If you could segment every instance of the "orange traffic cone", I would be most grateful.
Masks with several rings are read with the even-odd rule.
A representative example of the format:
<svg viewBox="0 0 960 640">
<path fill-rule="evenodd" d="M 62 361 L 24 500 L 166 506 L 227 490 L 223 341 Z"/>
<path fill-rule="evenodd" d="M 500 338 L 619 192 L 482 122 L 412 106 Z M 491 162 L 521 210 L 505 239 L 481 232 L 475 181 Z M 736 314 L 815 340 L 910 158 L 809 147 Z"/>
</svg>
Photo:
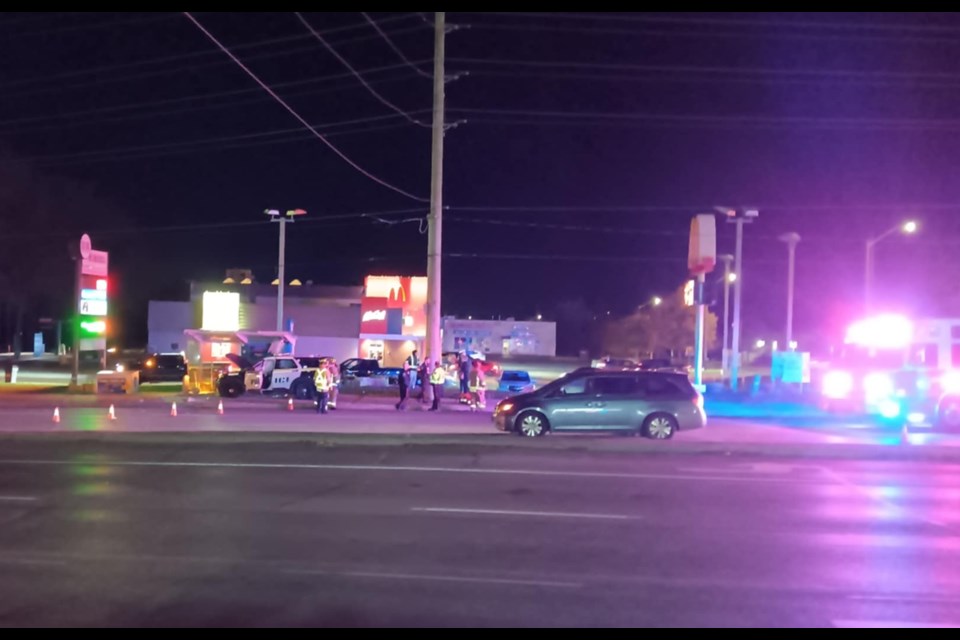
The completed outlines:
<svg viewBox="0 0 960 640">
<path fill-rule="evenodd" d="M 222 401 L 220 401 L 218 405 L 217 412 L 218 415 L 223 416 L 225 412 L 224 409 L 224 405 Z"/>
<path fill-rule="evenodd" d="M 177 404 L 173 402 L 171 409 L 170 416 L 174 418 L 178 416 Z"/>
<path fill-rule="evenodd" d="M 60 413 L 59 408 L 55 408 L 52 420 L 54 424 L 59 424 L 61 421 Z"/>
<path fill-rule="evenodd" d="M 288 398 L 287 410 L 291 412 L 295 411 L 294 403 L 292 398 L 290 398 L 289 400 Z"/>
<path fill-rule="evenodd" d="M 116 413 L 114 405 L 110 405 L 108 412 L 108 416 L 110 421 L 116 421 L 117 417 L 116 418 Z"/>
</svg>

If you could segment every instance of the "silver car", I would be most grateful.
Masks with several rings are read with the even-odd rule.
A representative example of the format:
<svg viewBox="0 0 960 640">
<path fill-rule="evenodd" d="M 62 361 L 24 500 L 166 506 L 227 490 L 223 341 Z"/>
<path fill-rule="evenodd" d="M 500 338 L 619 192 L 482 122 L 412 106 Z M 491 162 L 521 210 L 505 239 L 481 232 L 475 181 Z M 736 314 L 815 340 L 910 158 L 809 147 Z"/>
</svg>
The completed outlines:
<svg viewBox="0 0 960 640">
<path fill-rule="evenodd" d="M 500 402 L 496 408 L 493 418 L 498 429 L 527 437 L 540 437 L 550 432 L 573 431 L 585 432 L 604 431 L 631 431 L 656 440 L 669 440 L 678 432 L 706 427 L 706 416 L 703 409 L 703 398 L 694 388 L 687 377 L 681 374 L 661 372 L 613 372 L 580 370 L 530 393 L 516 396 Z"/>
</svg>

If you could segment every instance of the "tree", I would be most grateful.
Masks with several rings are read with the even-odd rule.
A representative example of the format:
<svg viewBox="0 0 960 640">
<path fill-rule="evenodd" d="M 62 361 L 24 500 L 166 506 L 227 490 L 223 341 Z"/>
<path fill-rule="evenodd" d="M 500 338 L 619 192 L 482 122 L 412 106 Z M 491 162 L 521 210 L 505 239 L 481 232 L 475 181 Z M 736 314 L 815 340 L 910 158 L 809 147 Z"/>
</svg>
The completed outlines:
<svg viewBox="0 0 960 640">
<path fill-rule="evenodd" d="M 74 293 L 73 277 L 74 269 L 68 247 L 70 242 L 78 242 L 84 225 L 102 227 L 116 223 L 120 216 L 89 188 L 71 181 L 39 175 L 27 164 L 0 150 L 0 305 L 12 318 L 5 336 L 0 336 L 0 340 L 9 339 L 18 359 L 23 345 L 23 337 L 26 328 L 33 327 L 38 314 L 48 314 L 54 317 L 64 317 L 74 313 L 72 302 Z"/>
<path fill-rule="evenodd" d="M 648 306 L 625 318 L 609 322 L 604 337 L 604 348 L 606 353 L 612 356 L 639 359 L 664 356 L 675 357 L 685 357 L 695 348 L 696 309 L 685 304 L 683 287 L 674 294 L 665 298 L 659 306 Z M 708 312 L 705 325 L 705 349 L 710 350 L 717 341 L 718 320 L 715 314 Z"/>
</svg>

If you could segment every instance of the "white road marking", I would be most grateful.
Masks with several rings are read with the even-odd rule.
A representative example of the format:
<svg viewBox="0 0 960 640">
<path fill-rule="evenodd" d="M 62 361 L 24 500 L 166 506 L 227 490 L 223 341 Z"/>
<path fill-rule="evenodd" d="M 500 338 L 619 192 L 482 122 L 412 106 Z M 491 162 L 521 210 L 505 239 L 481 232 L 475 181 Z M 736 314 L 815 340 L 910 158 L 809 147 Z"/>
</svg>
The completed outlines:
<svg viewBox="0 0 960 640">
<path fill-rule="evenodd" d="M 835 628 L 844 629 L 953 629 L 960 628 L 959 624 L 932 624 L 897 621 L 855 620 L 837 620 L 832 623 Z"/>
<path fill-rule="evenodd" d="M 399 574 L 368 572 L 344 572 L 336 573 L 319 571 L 299 570 L 290 570 L 283 573 L 295 575 L 337 576 L 351 578 L 410 581 L 490 585 L 497 586 L 516 586 L 578 589 L 582 587 L 580 583 L 498 578 L 487 578 L 413 574 Z"/>
<path fill-rule="evenodd" d="M 489 469 L 399 466 L 278 464 L 196 462 L 98 461 L 96 465 L 106 467 L 147 468 L 164 468 L 181 469 L 192 468 L 270 470 L 349 471 L 475 475 L 508 475 L 530 477 L 559 477 L 593 479 L 657 480 L 672 481 L 753 483 L 768 484 L 806 482 L 815 480 L 811 478 L 800 479 L 795 478 L 714 476 L 700 475 L 616 473 L 612 472 L 583 472 L 515 469 Z M 42 460 L 0 460 L 0 466 L 75 466 L 75 462 Z"/>
<path fill-rule="evenodd" d="M 624 515 L 571 513 L 498 510 L 468 509 L 460 508 L 412 508 L 411 511 L 418 513 L 454 515 L 474 515 L 520 517 L 548 518 L 557 519 L 570 519 L 628 521 L 637 520 L 641 518 Z"/>
</svg>

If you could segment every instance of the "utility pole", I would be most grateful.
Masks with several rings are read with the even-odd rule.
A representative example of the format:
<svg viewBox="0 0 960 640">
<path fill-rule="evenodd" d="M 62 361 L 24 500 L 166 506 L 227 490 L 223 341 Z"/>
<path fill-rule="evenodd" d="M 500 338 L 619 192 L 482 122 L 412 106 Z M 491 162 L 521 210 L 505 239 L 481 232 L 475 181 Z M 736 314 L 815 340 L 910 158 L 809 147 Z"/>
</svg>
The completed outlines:
<svg viewBox="0 0 960 640">
<path fill-rule="evenodd" d="M 704 273 L 697 276 L 695 287 L 696 321 L 695 343 L 694 384 L 698 391 L 704 391 L 703 379 L 705 340 L 704 341 L 706 304 L 705 295 L 705 287 L 706 277 Z"/>
<path fill-rule="evenodd" d="M 443 218 L 443 177 L 445 121 L 445 39 L 446 33 L 445 12 L 435 12 L 434 108 L 433 118 L 432 165 L 431 190 L 431 209 L 429 218 L 428 241 L 428 263 L 427 268 L 428 282 L 426 356 L 432 361 L 440 361 L 442 352 L 441 330 L 442 292 L 442 240 Z"/>
<path fill-rule="evenodd" d="M 788 248 L 788 276 L 787 299 L 786 351 L 793 351 L 793 333 L 794 311 L 795 282 L 796 250 L 801 238 L 799 234 L 792 232 L 780 236 L 780 240 L 786 243 Z"/>
<path fill-rule="evenodd" d="M 724 378 L 729 371 L 730 361 L 730 319 L 729 315 L 730 309 L 730 287 L 733 281 L 732 262 L 735 258 L 731 255 L 722 255 L 718 257 L 724 264 L 724 300 L 723 323 L 723 337 L 722 366 Z"/>
</svg>

